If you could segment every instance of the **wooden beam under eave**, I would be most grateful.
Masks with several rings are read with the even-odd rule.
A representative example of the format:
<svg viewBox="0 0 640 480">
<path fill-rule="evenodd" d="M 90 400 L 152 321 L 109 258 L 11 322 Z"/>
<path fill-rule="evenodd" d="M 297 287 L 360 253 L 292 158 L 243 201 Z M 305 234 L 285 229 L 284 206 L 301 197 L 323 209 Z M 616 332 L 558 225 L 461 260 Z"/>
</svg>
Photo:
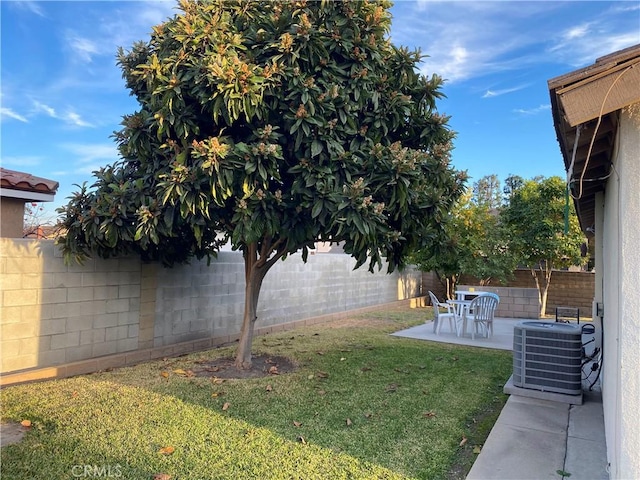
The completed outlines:
<svg viewBox="0 0 640 480">
<path fill-rule="evenodd" d="M 582 85 L 564 89 L 556 92 L 567 123 L 572 127 L 576 126 L 625 107 L 631 104 L 640 102 L 640 59 L 621 68 L 588 81 L 583 81 Z"/>
</svg>

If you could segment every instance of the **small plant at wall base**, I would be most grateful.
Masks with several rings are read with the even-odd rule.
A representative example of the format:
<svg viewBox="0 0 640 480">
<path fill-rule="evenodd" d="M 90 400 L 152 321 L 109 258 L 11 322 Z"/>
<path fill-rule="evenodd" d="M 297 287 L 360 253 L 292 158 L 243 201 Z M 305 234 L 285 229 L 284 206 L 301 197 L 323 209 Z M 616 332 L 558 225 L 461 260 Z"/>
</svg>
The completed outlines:
<svg viewBox="0 0 640 480">
<path fill-rule="evenodd" d="M 213 256 L 226 241 L 243 253 L 245 264 L 245 312 L 235 364 L 241 368 L 251 368 L 251 348 L 260 288 L 267 272 L 280 259 L 300 250 L 304 260 L 315 241 L 343 242 L 345 252 L 355 257 L 357 268 L 368 262 L 370 271 L 386 262 L 389 271 L 404 265 L 407 253 L 438 239 L 442 220 L 461 193 L 466 176 L 450 167 L 449 156 L 453 134 L 446 125 L 447 118 L 437 113 L 435 102 L 441 97 L 439 76 L 428 78 L 416 73 L 421 54 L 393 46 L 387 38 L 390 26 L 390 2 L 276 2 L 267 10 L 260 3 L 222 0 L 209 2 L 181 2 L 181 13 L 154 28 L 149 42 L 135 44 L 130 52 L 119 51 L 118 60 L 128 87 L 141 105 L 139 112 L 123 117 L 124 128 L 115 134 L 122 160 L 97 172 L 93 188 L 81 187 L 61 211 L 68 233 L 60 242 L 67 261 L 95 254 L 105 257 L 134 253 L 167 265 Z"/>
</svg>

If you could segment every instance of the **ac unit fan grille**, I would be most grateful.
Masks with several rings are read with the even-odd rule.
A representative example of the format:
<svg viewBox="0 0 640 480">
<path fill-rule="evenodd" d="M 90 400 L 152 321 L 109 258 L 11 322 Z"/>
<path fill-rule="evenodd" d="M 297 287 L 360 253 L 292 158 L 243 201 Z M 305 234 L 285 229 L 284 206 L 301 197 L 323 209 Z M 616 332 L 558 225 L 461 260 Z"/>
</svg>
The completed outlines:
<svg viewBox="0 0 640 480">
<path fill-rule="evenodd" d="M 556 324 L 545 322 L 522 322 L 514 328 L 513 361 L 513 381 L 515 386 L 559 393 L 578 394 L 582 393 L 581 378 L 581 367 L 582 345 L 581 330 L 578 325 Z"/>
</svg>

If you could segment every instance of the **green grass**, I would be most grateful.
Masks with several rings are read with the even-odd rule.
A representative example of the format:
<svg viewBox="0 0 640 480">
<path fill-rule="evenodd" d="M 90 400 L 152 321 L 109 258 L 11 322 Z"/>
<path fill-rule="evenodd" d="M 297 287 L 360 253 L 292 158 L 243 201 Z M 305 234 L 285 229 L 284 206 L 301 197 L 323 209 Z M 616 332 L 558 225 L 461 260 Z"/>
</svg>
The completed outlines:
<svg viewBox="0 0 640 480">
<path fill-rule="evenodd" d="M 194 362 L 229 356 L 233 350 L 223 348 L 70 379 L 11 387 L 0 391 L 3 421 L 29 419 L 33 425 L 21 443 L 2 448 L 1 478 L 15 479 L 64 479 L 80 472 L 75 465 L 110 466 L 112 475 L 127 479 L 151 479 L 158 473 L 170 474 L 172 479 L 338 479 L 463 478 L 473 460 L 472 448 L 482 443 L 505 400 L 501 390 L 510 373 L 511 357 L 509 352 L 446 345 L 388 336 L 390 332 L 425 321 L 425 309 L 398 308 L 371 313 L 340 322 L 255 338 L 253 352 L 287 356 L 299 365 L 295 372 L 255 379 L 227 380 L 220 384 L 206 378 L 178 376 L 172 370 L 194 368 Z M 175 450 L 170 456 L 159 453 L 160 449 L 171 445 Z"/>
</svg>

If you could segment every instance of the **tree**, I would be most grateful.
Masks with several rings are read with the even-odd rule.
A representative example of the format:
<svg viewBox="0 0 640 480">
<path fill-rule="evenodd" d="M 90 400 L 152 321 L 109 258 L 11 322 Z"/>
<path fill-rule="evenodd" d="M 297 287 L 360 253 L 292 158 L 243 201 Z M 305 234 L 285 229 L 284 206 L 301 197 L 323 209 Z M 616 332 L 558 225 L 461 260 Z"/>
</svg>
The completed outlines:
<svg viewBox="0 0 640 480">
<path fill-rule="evenodd" d="M 473 190 L 473 200 L 476 204 L 489 210 L 496 210 L 501 206 L 502 200 L 500 192 L 500 181 L 497 175 L 493 174 L 481 178 L 479 181 L 474 183 Z"/>
<path fill-rule="evenodd" d="M 505 185 L 503 189 L 503 195 L 504 193 L 503 202 L 505 204 L 509 204 L 515 193 L 524 183 L 524 179 L 520 176 L 511 174 L 505 179 Z"/>
<path fill-rule="evenodd" d="M 97 172 L 93 188 L 83 185 L 61 212 L 68 232 L 61 242 L 66 259 L 80 259 L 94 252 L 103 257 L 135 252 L 146 260 L 159 260 L 168 265 L 213 255 L 227 241 L 244 255 L 246 288 L 245 311 L 235 365 L 241 368 L 251 367 L 251 347 L 260 289 L 267 272 L 278 260 L 300 250 L 304 261 L 315 241 L 342 242 L 358 267 L 369 261 L 370 271 L 386 262 L 389 271 L 405 265 L 407 253 L 437 238 L 442 219 L 460 194 L 466 176 L 450 168 L 449 157 L 453 135 L 447 126 L 448 118 L 437 113 L 436 100 L 441 97 L 441 79 L 435 75 L 428 79 L 416 72 L 421 53 L 393 46 L 387 38 L 390 25 L 389 2 L 306 2 L 270 2 L 218 0 L 209 2 L 182 1 L 179 14 L 154 28 L 149 43 L 136 43 L 129 52 L 119 51 L 118 58 L 127 86 L 140 104 L 140 110 L 123 118 L 123 129 L 115 134 L 122 160 Z"/>
<path fill-rule="evenodd" d="M 459 200 L 447 218 L 440 240 L 429 245 L 414 254 L 412 259 L 422 271 L 434 271 L 446 290 L 448 298 L 453 298 L 457 283 L 462 273 L 479 279 L 481 285 L 487 285 L 496 280 L 502 283 L 512 276 L 514 270 L 517 265 L 515 256 L 508 246 L 508 237 L 498 211 L 486 202 L 477 202 L 477 190 L 474 185 L 473 191 L 468 190 Z M 490 180 L 496 176 L 489 176 L 482 180 Z M 499 181 L 496 188 L 499 192 Z"/>
<path fill-rule="evenodd" d="M 530 269 L 538 289 L 541 308 L 539 316 L 543 316 L 546 310 L 547 296 L 553 270 L 581 264 L 583 260 L 581 256 L 581 246 L 585 239 L 579 227 L 579 223 L 571 201 L 569 205 L 569 229 L 565 233 L 566 184 L 559 176 L 525 181 L 522 186 L 515 191 L 508 206 L 503 210 L 503 218 L 511 236 L 511 247 L 517 254 L 520 262 Z"/>
</svg>

